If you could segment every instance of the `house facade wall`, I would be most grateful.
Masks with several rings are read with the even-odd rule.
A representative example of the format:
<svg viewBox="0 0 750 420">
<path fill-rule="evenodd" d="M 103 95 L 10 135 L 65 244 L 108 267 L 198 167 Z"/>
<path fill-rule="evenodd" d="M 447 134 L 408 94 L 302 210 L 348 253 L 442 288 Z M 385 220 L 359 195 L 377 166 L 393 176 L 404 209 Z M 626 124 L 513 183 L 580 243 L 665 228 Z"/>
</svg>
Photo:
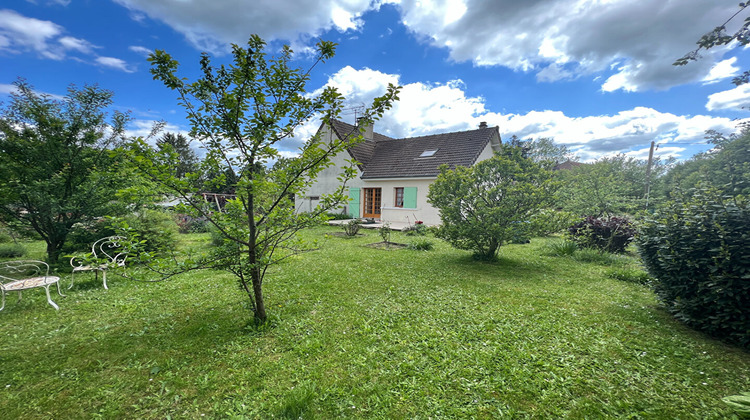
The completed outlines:
<svg viewBox="0 0 750 420">
<path fill-rule="evenodd" d="M 315 209 L 319 202 L 320 196 L 333 192 L 341 185 L 338 179 L 344 168 L 350 164 L 346 160 L 352 159 L 349 153 L 345 151 L 335 155 L 332 159 L 333 165 L 321 171 L 316 180 L 305 193 L 295 197 L 295 210 L 298 212 L 309 212 Z M 334 134 L 330 127 L 322 126 L 319 132 L 323 140 L 327 142 L 332 141 Z M 360 177 L 362 172 L 356 167 L 356 177 L 347 182 L 348 187 L 363 187 L 363 182 Z M 348 213 L 349 211 L 348 203 L 345 203 L 336 211 Z"/>
<path fill-rule="evenodd" d="M 436 178 L 402 178 L 397 179 L 368 180 L 364 183 L 363 188 L 381 188 L 382 197 L 381 214 L 381 220 L 391 222 L 400 222 L 413 224 L 417 219 L 429 225 L 436 225 L 440 224 L 440 217 L 437 209 L 430 205 L 427 201 L 427 195 L 429 187 Z M 413 207 L 395 207 L 396 191 L 396 187 L 409 188 L 416 188 L 416 205 Z"/>
<path fill-rule="evenodd" d="M 441 224 L 439 211 L 427 202 L 429 187 L 437 177 L 411 178 L 390 178 L 361 180 L 361 170 L 356 167 L 357 177 L 347 183 L 349 196 L 356 195 L 358 199 L 352 198 L 339 209 L 340 212 L 357 215 L 362 218 L 364 207 L 364 188 L 381 188 L 381 211 L 380 220 L 391 222 L 414 223 L 417 219 L 428 225 L 437 225 Z M 317 206 L 320 196 L 333 191 L 341 185 L 337 178 L 351 157 L 348 152 L 342 152 L 332 159 L 334 164 L 320 173 L 316 181 L 305 194 L 296 198 L 296 211 L 301 212 L 311 211 Z M 405 207 L 401 208 L 395 206 L 395 191 L 397 187 L 410 188 L 416 188 L 416 205 L 412 208 Z M 495 154 L 491 142 L 486 145 L 477 158 L 476 163 L 490 158 Z M 335 134 L 329 127 L 321 127 L 321 134 L 326 141 L 330 141 Z M 499 146 L 499 137 L 496 142 Z"/>
</svg>

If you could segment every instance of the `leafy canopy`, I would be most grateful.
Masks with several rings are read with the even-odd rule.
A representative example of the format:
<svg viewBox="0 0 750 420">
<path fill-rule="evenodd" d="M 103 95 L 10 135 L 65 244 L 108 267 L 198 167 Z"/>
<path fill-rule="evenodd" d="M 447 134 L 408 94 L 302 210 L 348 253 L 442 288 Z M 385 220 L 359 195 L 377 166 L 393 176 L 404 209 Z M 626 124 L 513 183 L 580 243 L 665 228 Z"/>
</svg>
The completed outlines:
<svg viewBox="0 0 750 420">
<path fill-rule="evenodd" d="M 316 65 L 333 57 L 336 44 L 322 41 L 317 44 L 317 57 L 307 71 L 292 66 L 293 51 L 286 45 L 276 57 L 265 53 L 266 43 L 257 36 L 252 36 L 245 47 L 232 45 L 232 64 L 214 66 L 206 53 L 200 59 L 201 77 L 191 83 L 177 75 L 179 63 L 164 51 L 156 51 L 149 59 L 154 77 L 176 92 L 191 124 L 191 136 L 201 143 L 206 152 L 201 171 L 218 177 L 215 185 L 235 193 L 237 199 L 229 200 L 223 212 L 213 211 L 200 195 L 201 182 L 198 175 L 188 173 L 182 178 L 176 177 L 172 158 L 141 140 L 131 143 L 130 155 L 143 172 L 156 182 L 168 188 L 181 199 L 192 216 L 205 218 L 223 240 L 222 245 L 194 264 L 229 270 L 236 276 L 240 289 L 249 297 L 252 312 L 257 320 L 263 322 L 267 318 L 262 285 L 269 267 L 299 252 L 314 249 L 314 244 L 302 242 L 296 235 L 299 230 L 320 223 L 328 212 L 345 199 L 346 181 L 355 176 L 354 163 L 342 172 L 339 189 L 321 198 L 320 205 L 310 213 L 295 212 L 292 197 L 305 191 L 323 169 L 332 165 L 331 158 L 363 139 L 358 131 L 342 139 L 325 139 L 316 135 L 302 146 L 298 157 L 267 169 L 268 165 L 281 158 L 277 148 L 280 142 L 294 137 L 297 129 L 313 118 L 320 118 L 325 125 L 340 114 L 345 99 L 330 85 L 314 96 L 305 92 L 310 72 Z M 375 99 L 360 121 L 363 126 L 380 117 L 397 98 L 398 88 L 390 85 L 384 95 Z"/>
<path fill-rule="evenodd" d="M 448 241 L 458 249 L 472 250 L 477 259 L 488 260 L 494 259 L 500 246 L 513 238 L 520 224 L 528 223 L 534 214 L 549 204 L 555 184 L 551 180 L 551 174 L 529 158 L 523 157 L 521 148 L 506 146 L 506 151 L 471 167 L 458 167 L 451 171 L 446 165 L 441 167 L 441 172 L 436 180 L 430 187 L 428 201 L 440 211 L 442 225 L 438 230 L 438 236 Z"/>
<path fill-rule="evenodd" d="M 123 128 L 128 119 L 124 113 L 114 112 L 110 123 L 105 110 L 112 104 L 112 93 L 95 86 L 78 87 L 71 85 L 66 96 L 59 100 L 35 92 L 30 84 L 23 80 L 15 82 L 16 91 L 11 96 L 11 103 L 0 111 L 0 212 L 6 220 L 13 220 L 15 226 L 33 229 L 47 243 L 47 257 L 50 262 L 56 262 L 73 224 L 86 222 L 105 215 L 116 213 L 115 193 L 127 180 L 118 175 L 119 163 L 110 157 L 108 150 L 120 140 Z"/>
</svg>

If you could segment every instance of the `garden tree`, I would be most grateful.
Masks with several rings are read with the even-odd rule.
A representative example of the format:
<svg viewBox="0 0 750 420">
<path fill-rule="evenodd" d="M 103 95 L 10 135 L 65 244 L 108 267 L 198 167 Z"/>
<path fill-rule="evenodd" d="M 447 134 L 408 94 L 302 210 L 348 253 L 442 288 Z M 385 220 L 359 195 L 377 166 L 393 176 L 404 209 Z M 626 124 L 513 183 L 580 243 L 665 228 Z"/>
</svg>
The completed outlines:
<svg viewBox="0 0 750 420">
<path fill-rule="evenodd" d="M 494 259 L 500 246 L 505 242 L 511 240 L 517 229 L 518 224 L 526 223 L 538 211 L 550 205 L 555 185 L 551 178 L 551 173 L 530 159 L 523 156 L 523 150 L 519 147 L 505 146 L 502 152 L 471 167 L 458 167 L 453 170 L 443 165 L 437 178 L 430 187 L 427 200 L 440 211 L 442 225 L 437 232 L 438 236 L 448 241 L 457 248 L 474 251 L 475 258 L 482 260 L 490 260 Z"/>
<path fill-rule="evenodd" d="M 183 134 L 165 133 L 161 138 L 157 140 L 156 145 L 161 149 L 169 150 L 172 154 L 173 159 L 178 162 L 175 175 L 179 178 L 183 178 L 188 173 L 195 172 L 198 168 L 199 161 L 198 157 L 191 147 L 190 142 Z"/>
<path fill-rule="evenodd" d="M 582 216 L 609 217 L 616 215 L 631 214 L 643 208 L 647 162 L 620 154 L 615 156 L 601 158 L 595 162 L 575 167 L 571 169 L 557 172 L 556 176 L 561 180 L 561 187 L 558 192 L 556 200 L 563 209 Z M 652 168 L 652 178 L 656 179 L 664 172 L 665 166 L 659 164 L 658 158 Z M 652 201 L 656 194 L 652 193 Z"/>
<path fill-rule="evenodd" d="M 718 191 L 724 196 L 750 196 L 750 130 L 745 129 L 740 133 L 727 136 L 713 130 L 707 131 L 707 138 L 714 146 L 711 150 L 697 155 L 686 161 L 676 165 L 663 177 L 662 187 L 664 196 L 672 195 L 678 190 L 687 190 L 691 188 L 699 188 L 701 184 L 710 186 Z"/>
<path fill-rule="evenodd" d="M 730 22 L 748 7 L 750 3 L 740 2 L 738 10 L 721 25 L 715 28 L 710 32 L 703 35 L 697 43 L 698 47 L 694 50 L 689 52 L 682 57 L 676 60 L 672 65 L 679 66 L 685 65 L 692 61 L 696 61 L 701 58 L 700 53 L 701 50 L 707 50 L 712 48 L 729 44 L 736 41 L 738 46 L 745 46 L 750 44 L 750 17 L 746 17 L 740 28 L 735 32 L 730 34 L 726 32 L 726 25 Z M 738 86 L 750 82 L 750 71 L 746 71 L 739 76 L 733 78 L 732 83 Z"/>
<path fill-rule="evenodd" d="M 15 82 L 16 92 L 11 93 L 11 103 L 0 112 L 0 211 L 5 219 L 14 220 L 17 225 L 33 229 L 46 243 L 47 258 L 52 264 L 57 261 L 67 236 L 73 225 L 116 213 L 117 203 L 114 199 L 116 192 L 126 180 L 117 175 L 118 162 L 112 159 L 108 151 L 120 138 L 128 117 L 116 111 L 108 124 L 106 109 L 112 102 L 113 93 L 95 86 L 76 87 L 71 85 L 66 96 L 60 100 L 36 93 L 25 80 Z"/>
<path fill-rule="evenodd" d="M 309 70 L 291 67 L 292 50 L 285 45 L 277 57 L 265 53 L 266 43 L 254 34 L 245 47 L 232 45 L 232 64 L 214 67 L 208 55 L 203 53 L 200 63 L 202 76 L 192 84 L 176 75 L 179 63 L 164 51 L 157 51 L 149 57 L 153 76 L 178 93 L 180 103 L 186 110 L 191 126 L 191 136 L 201 142 L 207 154 L 202 164 L 218 174 L 229 173 L 236 175 L 235 187 L 236 199 L 228 202 L 223 213 L 210 211 L 206 203 L 195 195 L 200 186 L 198 176 L 190 173 L 183 179 L 176 178 L 170 160 L 143 141 L 137 140 L 131 145 L 133 160 L 150 178 L 174 191 L 190 208 L 194 216 L 205 217 L 223 239 L 223 245 L 216 248 L 211 255 L 195 261 L 194 267 L 208 265 L 233 272 L 242 291 L 248 296 L 255 319 L 263 323 L 267 317 L 262 288 L 267 269 L 272 265 L 298 252 L 312 249 L 311 244 L 302 242 L 295 234 L 300 230 L 317 224 L 325 219 L 325 213 L 345 199 L 345 182 L 356 174 L 352 165 L 340 175 L 341 185 L 335 192 L 321 197 L 319 206 L 312 213 L 297 213 L 288 197 L 309 187 L 321 170 L 332 165 L 331 158 L 362 139 L 361 132 L 329 143 L 316 136 L 307 141 L 301 149 L 299 156 L 288 164 L 265 171 L 257 170 L 280 155 L 275 147 L 281 140 L 293 137 L 297 128 L 319 115 L 325 125 L 340 114 L 344 98 L 332 87 L 326 87 L 317 95 L 306 94 L 305 88 L 310 72 L 317 64 L 333 57 L 336 44 L 322 41 L 317 44 L 317 55 Z M 398 88 L 390 84 L 384 95 L 375 99 L 360 121 L 359 131 L 383 114 L 397 98 Z"/>
<path fill-rule="evenodd" d="M 558 164 L 569 160 L 574 161 L 578 161 L 579 157 L 572 152 L 566 145 L 556 144 L 552 138 L 546 137 L 536 138 L 538 139 L 527 140 L 525 144 L 528 148 L 527 156 L 536 162 L 542 163 L 548 170 Z"/>
</svg>

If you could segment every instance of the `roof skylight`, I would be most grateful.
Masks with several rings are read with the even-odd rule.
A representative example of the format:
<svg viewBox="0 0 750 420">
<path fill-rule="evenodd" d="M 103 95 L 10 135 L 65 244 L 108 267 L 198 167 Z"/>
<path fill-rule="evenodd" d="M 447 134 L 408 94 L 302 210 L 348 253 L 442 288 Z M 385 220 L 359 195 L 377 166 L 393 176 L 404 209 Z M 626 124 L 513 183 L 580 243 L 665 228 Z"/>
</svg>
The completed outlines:
<svg viewBox="0 0 750 420">
<path fill-rule="evenodd" d="M 434 156 L 437 151 L 437 149 L 433 150 L 427 150 L 422 153 L 419 157 L 421 158 L 426 157 L 430 157 Z"/>
</svg>

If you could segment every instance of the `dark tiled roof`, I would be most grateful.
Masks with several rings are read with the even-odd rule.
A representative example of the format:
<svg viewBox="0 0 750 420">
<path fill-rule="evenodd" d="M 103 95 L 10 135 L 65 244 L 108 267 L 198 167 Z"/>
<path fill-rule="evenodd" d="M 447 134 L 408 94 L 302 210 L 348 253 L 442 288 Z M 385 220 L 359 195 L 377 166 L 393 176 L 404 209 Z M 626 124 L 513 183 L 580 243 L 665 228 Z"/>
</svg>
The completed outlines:
<svg viewBox="0 0 750 420">
<path fill-rule="evenodd" d="M 394 139 L 377 133 L 373 135 L 375 141 L 367 141 L 359 144 L 349 150 L 350 154 L 361 163 L 362 179 L 385 178 L 423 177 L 436 177 L 439 173 L 439 166 L 446 163 L 452 169 L 458 166 L 472 166 L 476 160 L 495 134 L 499 138 L 499 129 L 495 127 L 473 130 L 399 139 Z M 334 121 L 334 129 L 339 136 L 352 132 L 354 126 L 338 121 Z M 425 151 L 436 151 L 432 157 L 420 157 Z"/>
<path fill-rule="evenodd" d="M 579 166 L 583 165 L 583 163 L 568 160 L 566 161 L 561 163 L 554 166 L 552 169 L 556 171 L 561 170 L 568 170 L 573 168 Z"/>
<path fill-rule="evenodd" d="M 358 144 L 349 149 L 349 154 L 361 164 L 359 169 L 363 169 L 367 164 L 373 155 L 375 148 L 375 142 L 379 141 L 392 140 L 394 139 L 378 133 L 373 133 L 374 141 L 365 141 Z M 332 127 L 335 133 L 342 139 L 352 136 L 358 135 L 359 133 L 355 126 L 336 120 L 332 120 Z"/>
</svg>

